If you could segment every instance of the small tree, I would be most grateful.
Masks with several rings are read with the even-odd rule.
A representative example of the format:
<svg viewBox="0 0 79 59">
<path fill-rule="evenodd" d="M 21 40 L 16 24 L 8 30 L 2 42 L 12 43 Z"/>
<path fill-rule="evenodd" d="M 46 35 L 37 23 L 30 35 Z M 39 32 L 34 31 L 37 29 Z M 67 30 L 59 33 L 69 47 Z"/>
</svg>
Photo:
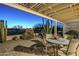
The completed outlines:
<svg viewBox="0 0 79 59">
<path fill-rule="evenodd" d="M 43 24 L 36 24 L 33 28 L 34 32 L 40 33 L 41 31 L 42 33 L 43 28 Z"/>
</svg>

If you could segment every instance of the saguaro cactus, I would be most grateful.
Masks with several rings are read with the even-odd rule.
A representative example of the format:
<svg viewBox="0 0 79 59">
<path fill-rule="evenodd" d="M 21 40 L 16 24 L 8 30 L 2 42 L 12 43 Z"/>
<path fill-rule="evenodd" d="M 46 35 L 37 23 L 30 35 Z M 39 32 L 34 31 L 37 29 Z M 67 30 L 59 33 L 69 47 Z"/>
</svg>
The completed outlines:
<svg viewBox="0 0 79 59">
<path fill-rule="evenodd" d="M 6 23 L 4 23 L 4 20 L 0 20 L 0 42 L 4 42 L 7 38 L 6 38 L 7 37 L 7 20 Z M 4 25 L 4 24 L 6 24 Z M 6 25 L 6 26 L 5 26 Z"/>
<path fill-rule="evenodd" d="M 50 31 L 49 29 L 50 27 L 50 23 L 48 19 L 46 23 L 46 27 L 47 35 Z"/>
<path fill-rule="evenodd" d="M 7 39 L 7 21 L 5 21 L 5 25 L 4 34 L 4 41 L 8 40 Z"/>
<path fill-rule="evenodd" d="M 0 37 L 0 41 L 2 41 L 4 38 L 4 27 L 3 29 L 4 25 L 4 21 L 2 20 L 0 20 L 0 35 L 1 33 Z"/>
</svg>

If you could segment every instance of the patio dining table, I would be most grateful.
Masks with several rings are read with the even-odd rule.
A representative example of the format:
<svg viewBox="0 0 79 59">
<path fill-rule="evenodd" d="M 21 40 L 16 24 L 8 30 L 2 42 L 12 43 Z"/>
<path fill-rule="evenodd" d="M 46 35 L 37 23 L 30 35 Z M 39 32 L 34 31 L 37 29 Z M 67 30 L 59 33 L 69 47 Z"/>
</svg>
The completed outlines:
<svg viewBox="0 0 79 59">
<path fill-rule="evenodd" d="M 69 44 L 69 40 L 62 38 L 57 39 L 59 40 L 47 39 L 45 40 L 51 44 L 47 44 L 47 47 L 52 46 L 54 46 L 54 56 L 57 56 L 58 54 L 58 49 L 60 48 L 57 48 L 61 45 L 68 45 Z"/>
</svg>

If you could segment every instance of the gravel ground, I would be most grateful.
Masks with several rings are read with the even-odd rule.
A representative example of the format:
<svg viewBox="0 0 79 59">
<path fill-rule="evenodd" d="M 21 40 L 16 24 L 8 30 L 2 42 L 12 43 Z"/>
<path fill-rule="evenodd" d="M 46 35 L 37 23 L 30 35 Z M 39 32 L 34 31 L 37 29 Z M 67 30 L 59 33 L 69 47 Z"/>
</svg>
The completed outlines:
<svg viewBox="0 0 79 59">
<path fill-rule="evenodd" d="M 31 56 L 35 54 L 32 54 L 20 52 L 13 51 L 13 48 L 17 46 L 17 45 L 21 45 L 26 47 L 30 47 L 32 44 L 36 44 L 35 43 L 29 40 L 15 40 L 17 41 L 10 40 L 12 41 L 3 42 L 5 43 L 0 43 L 0 56 Z"/>
</svg>

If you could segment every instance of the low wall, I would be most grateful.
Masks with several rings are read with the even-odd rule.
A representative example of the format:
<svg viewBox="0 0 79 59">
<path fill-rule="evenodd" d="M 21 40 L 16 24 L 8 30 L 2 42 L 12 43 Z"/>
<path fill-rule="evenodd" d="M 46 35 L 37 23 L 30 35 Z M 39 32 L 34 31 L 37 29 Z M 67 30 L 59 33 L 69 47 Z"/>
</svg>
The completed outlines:
<svg viewBox="0 0 79 59">
<path fill-rule="evenodd" d="M 9 35 L 8 37 L 7 35 L 7 40 L 12 40 L 14 36 L 15 37 L 19 37 L 18 38 L 22 35 Z"/>
<path fill-rule="evenodd" d="M 79 21 L 75 21 L 73 22 L 69 22 L 65 23 L 65 33 L 71 30 L 74 30 L 79 32 Z"/>
</svg>

